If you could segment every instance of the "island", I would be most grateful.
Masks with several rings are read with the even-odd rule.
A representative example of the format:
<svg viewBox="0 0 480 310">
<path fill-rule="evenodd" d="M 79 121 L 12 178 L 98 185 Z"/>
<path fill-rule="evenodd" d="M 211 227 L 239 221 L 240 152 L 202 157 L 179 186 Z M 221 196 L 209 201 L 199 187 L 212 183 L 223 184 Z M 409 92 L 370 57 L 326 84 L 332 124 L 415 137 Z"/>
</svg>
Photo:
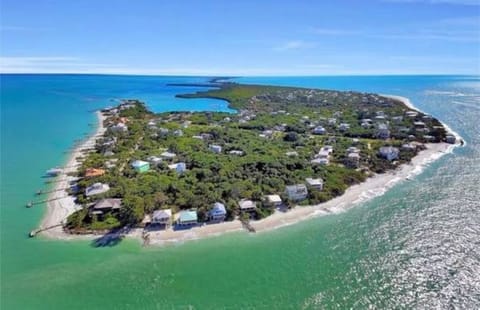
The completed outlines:
<svg viewBox="0 0 480 310">
<path fill-rule="evenodd" d="M 98 132 L 77 149 L 65 170 L 66 180 L 60 185 L 67 189 L 69 202 L 59 196 L 54 196 L 41 229 L 47 233 L 57 227 L 55 236 L 94 235 L 120 232 L 141 237 L 148 244 L 156 233 L 160 240 L 174 240 L 186 231 L 199 231 L 192 239 L 199 237 L 203 228 L 209 235 L 245 228 L 249 231 L 263 230 L 311 216 L 313 208 L 329 213 L 338 205 L 358 200 L 365 189 L 346 195 L 345 191 L 370 181 L 384 187 L 388 180 L 380 176 L 394 173 L 419 156 L 420 152 L 444 153 L 450 145 L 459 144 L 459 139 L 435 118 L 415 109 L 401 98 L 358 92 L 240 84 L 216 80 L 206 91 L 177 95 L 182 98 L 213 98 L 227 101 L 234 113 L 216 112 L 173 112 L 154 114 L 140 100 L 124 99 L 118 106 L 106 108 L 99 112 Z M 340 203 L 341 196 L 347 200 Z"/>
</svg>

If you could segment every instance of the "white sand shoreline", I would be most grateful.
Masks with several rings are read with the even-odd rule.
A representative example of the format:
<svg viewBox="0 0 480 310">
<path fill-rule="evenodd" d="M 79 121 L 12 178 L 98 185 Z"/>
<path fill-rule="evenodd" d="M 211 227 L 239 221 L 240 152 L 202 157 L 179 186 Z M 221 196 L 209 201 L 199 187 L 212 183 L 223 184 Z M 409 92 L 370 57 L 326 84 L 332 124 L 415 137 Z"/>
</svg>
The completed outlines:
<svg viewBox="0 0 480 310">
<path fill-rule="evenodd" d="M 253 221 L 249 223 L 255 228 L 256 232 L 263 232 L 294 224 L 312 217 L 341 213 L 361 203 L 383 194 L 397 183 L 411 178 L 416 175 L 420 174 L 427 165 L 453 150 L 459 143 L 454 145 L 445 143 L 428 143 L 425 149 L 412 159 L 411 163 L 402 165 L 395 170 L 368 178 L 365 182 L 349 187 L 343 195 L 323 203 L 312 206 L 298 206 L 285 213 L 278 211 L 266 218 L 258 221 Z M 148 245 L 164 245 L 222 235 L 231 232 L 246 231 L 239 220 L 228 222 L 199 226 L 184 230 L 176 230 L 172 229 L 148 232 Z M 74 204 L 72 196 L 48 203 L 46 215 L 42 221 L 41 227 L 45 227 L 60 224 L 70 214 L 80 207 Z M 64 232 L 60 226 L 41 233 L 46 237 L 65 240 L 93 240 L 101 237 L 103 235 L 72 235 Z M 81 153 L 82 148 L 91 143 L 106 130 L 103 126 L 103 118 L 99 112 L 99 124 L 96 133 L 74 150 L 66 166 L 71 166 L 76 162 L 75 158 Z M 127 233 L 126 237 L 142 241 L 143 229 L 137 228 Z M 383 95 L 400 100 L 410 108 L 419 111 L 406 97 Z M 62 191 L 52 193 L 49 199 L 66 194 Z M 456 136 L 458 143 L 461 138 L 458 134 L 452 131 L 448 126 L 444 125 L 448 131 Z M 66 182 L 61 182 L 56 185 L 56 188 L 66 187 Z"/>
</svg>

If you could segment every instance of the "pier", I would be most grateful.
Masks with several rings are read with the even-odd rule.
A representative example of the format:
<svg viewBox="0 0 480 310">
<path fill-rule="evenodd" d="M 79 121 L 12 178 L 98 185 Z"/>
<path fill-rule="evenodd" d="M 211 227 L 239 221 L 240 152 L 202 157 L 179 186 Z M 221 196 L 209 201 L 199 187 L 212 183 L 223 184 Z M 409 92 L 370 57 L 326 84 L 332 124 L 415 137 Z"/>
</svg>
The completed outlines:
<svg viewBox="0 0 480 310">
<path fill-rule="evenodd" d="M 35 237 L 38 234 L 44 231 L 49 230 L 54 228 L 63 226 L 63 224 L 56 224 L 58 225 L 54 225 L 43 228 L 41 227 L 37 229 L 30 231 L 29 236 L 31 238 Z"/>
<path fill-rule="evenodd" d="M 53 201 L 61 199 L 68 197 L 69 196 L 64 196 L 62 197 L 54 198 L 50 199 L 46 199 L 35 201 L 29 201 L 26 205 L 27 208 L 30 208 L 35 206 L 36 205 Z"/>
</svg>

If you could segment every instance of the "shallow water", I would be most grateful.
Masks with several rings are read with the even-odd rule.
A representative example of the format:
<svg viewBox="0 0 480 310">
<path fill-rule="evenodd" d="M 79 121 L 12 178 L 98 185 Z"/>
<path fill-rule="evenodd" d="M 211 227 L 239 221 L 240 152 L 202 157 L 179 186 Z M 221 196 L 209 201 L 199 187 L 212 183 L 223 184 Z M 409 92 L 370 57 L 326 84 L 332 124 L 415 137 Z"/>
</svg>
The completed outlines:
<svg viewBox="0 0 480 310">
<path fill-rule="evenodd" d="M 317 218 L 271 232 L 253 235 L 239 233 L 160 248 L 143 248 L 135 241 L 124 241 L 113 247 L 95 248 L 87 241 L 70 242 L 27 238 L 27 232 L 38 224 L 45 206 L 24 209 L 25 202 L 34 198 L 32 192 L 45 186 L 40 176 L 47 168 L 63 163 L 65 152 L 73 142 L 91 129 L 87 124 L 94 122 L 93 109 L 113 104 L 110 99 L 132 97 L 144 99 L 154 111 L 177 110 L 228 110 L 224 101 L 174 99 L 174 94 L 198 89 L 166 87 L 168 82 L 198 82 L 206 79 L 186 77 L 182 78 L 117 76 L 9 76 L 1 75 L 1 193 L 0 214 L 1 240 L 1 309 L 220 309 L 326 309 L 365 308 L 474 309 L 480 307 L 480 237 L 480 146 L 480 82 L 478 77 L 441 76 L 364 77 L 242 78 L 241 82 L 358 90 L 408 96 L 416 106 L 445 122 L 468 142 L 466 147 L 458 148 L 431 165 L 411 181 L 400 183 L 383 195 L 341 214 Z"/>
</svg>

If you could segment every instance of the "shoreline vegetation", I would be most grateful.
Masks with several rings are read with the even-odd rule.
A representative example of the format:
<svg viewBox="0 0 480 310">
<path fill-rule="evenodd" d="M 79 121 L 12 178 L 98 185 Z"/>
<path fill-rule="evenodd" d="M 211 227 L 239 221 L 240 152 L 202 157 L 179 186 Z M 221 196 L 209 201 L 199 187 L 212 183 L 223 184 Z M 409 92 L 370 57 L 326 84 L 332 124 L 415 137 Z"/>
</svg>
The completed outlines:
<svg viewBox="0 0 480 310">
<path fill-rule="evenodd" d="M 74 148 L 58 181 L 49 195 L 46 212 L 38 231 L 43 236 L 56 239 L 89 239 L 99 245 L 113 243 L 126 236 L 142 240 L 145 245 L 159 245 L 203 238 L 241 230 L 261 232 L 296 223 L 310 217 L 341 212 L 359 203 L 380 195 L 399 181 L 408 180 L 421 171 L 422 167 L 444 155 L 464 141 L 438 120 L 416 109 L 406 97 L 286 87 L 248 85 L 225 82 L 226 78 L 221 78 L 208 85 L 216 89 L 178 96 L 184 98 L 212 98 L 226 100 L 237 113 L 210 112 L 173 112 L 153 114 L 138 100 L 124 100 L 120 105 L 97 112 L 98 126 L 94 134 Z"/>
</svg>

